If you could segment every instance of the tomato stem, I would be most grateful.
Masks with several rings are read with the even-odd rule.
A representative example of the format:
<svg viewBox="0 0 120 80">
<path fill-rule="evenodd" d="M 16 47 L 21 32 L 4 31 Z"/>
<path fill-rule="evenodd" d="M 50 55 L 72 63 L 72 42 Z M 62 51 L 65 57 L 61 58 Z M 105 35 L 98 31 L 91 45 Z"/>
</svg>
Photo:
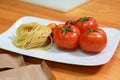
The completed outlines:
<svg viewBox="0 0 120 80">
<path fill-rule="evenodd" d="M 70 26 L 62 28 L 62 31 L 65 32 L 70 32 L 71 31 L 70 28 L 72 26 Z"/>
<path fill-rule="evenodd" d="M 77 21 L 82 23 L 88 20 L 90 18 L 88 17 L 85 17 L 81 18 Z"/>
<path fill-rule="evenodd" d="M 75 22 L 74 21 L 70 21 L 70 24 L 73 25 L 74 25 Z"/>
</svg>

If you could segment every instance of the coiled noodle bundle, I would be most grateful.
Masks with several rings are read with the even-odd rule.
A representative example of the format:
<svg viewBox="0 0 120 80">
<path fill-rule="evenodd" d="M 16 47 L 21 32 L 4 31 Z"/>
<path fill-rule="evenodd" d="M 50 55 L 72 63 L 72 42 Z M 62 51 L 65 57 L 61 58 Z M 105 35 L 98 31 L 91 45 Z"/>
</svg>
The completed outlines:
<svg viewBox="0 0 120 80">
<path fill-rule="evenodd" d="M 13 42 L 14 45 L 21 48 L 25 49 L 38 48 L 42 48 L 51 44 L 52 43 L 47 44 L 47 42 L 52 42 L 52 38 L 51 37 L 50 39 L 51 29 L 50 28 L 34 22 L 30 23 L 28 23 L 20 25 L 21 26 L 17 29 L 16 33 L 17 35 L 14 41 Z M 46 41 L 49 40 L 50 40 L 51 39 L 51 41 Z"/>
</svg>

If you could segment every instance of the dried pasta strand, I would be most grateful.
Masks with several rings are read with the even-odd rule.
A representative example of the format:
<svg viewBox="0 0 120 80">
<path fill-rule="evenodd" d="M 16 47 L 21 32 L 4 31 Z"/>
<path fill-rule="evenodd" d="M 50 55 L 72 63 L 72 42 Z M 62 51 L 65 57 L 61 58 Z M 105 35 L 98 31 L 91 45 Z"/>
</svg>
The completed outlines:
<svg viewBox="0 0 120 80">
<path fill-rule="evenodd" d="M 17 34 L 16 38 L 13 42 L 14 45 L 20 48 L 27 49 L 35 48 L 40 49 L 49 49 L 51 47 L 52 43 L 52 38 L 50 37 L 51 31 L 51 29 L 50 28 L 34 22 L 31 23 L 21 24 L 19 28 L 17 29 L 16 34 Z M 46 46 L 46 42 L 48 39 L 49 36 L 50 38 L 50 44 Z M 50 47 L 47 47 L 48 46 Z"/>
</svg>

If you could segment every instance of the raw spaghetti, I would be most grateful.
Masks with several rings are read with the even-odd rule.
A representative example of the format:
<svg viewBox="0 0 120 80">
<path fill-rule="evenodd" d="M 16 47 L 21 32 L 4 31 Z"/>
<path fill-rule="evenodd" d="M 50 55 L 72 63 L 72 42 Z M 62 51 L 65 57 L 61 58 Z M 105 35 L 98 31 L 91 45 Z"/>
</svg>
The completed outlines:
<svg viewBox="0 0 120 80">
<path fill-rule="evenodd" d="M 51 29 L 50 28 L 34 22 L 31 23 L 21 24 L 19 28 L 18 28 L 16 32 L 16 36 L 13 42 L 13 44 L 17 47 L 25 49 L 30 49 L 34 48 L 43 49 L 49 49 L 52 45 L 52 39 L 50 35 L 51 33 Z"/>
</svg>

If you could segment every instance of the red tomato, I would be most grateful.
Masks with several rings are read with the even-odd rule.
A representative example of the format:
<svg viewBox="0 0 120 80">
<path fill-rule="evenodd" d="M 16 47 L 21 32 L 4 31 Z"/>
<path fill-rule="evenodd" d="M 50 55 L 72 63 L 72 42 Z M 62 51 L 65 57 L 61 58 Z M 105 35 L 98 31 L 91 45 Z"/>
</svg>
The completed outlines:
<svg viewBox="0 0 120 80">
<path fill-rule="evenodd" d="M 75 49 L 77 47 L 80 34 L 80 32 L 77 27 L 73 26 L 65 26 L 65 27 L 57 29 L 54 34 L 53 38 L 54 42 L 57 47 L 69 50 Z"/>
<path fill-rule="evenodd" d="M 81 24 L 83 24 L 79 21 L 77 21 L 76 20 L 75 25 L 79 30 L 81 33 Z"/>
<path fill-rule="evenodd" d="M 87 32 L 82 33 L 79 40 L 79 45 L 82 50 L 86 52 L 94 53 L 98 53 L 102 51 L 105 47 L 107 43 L 107 37 L 105 32 L 101 29 L 98 29 L 94 30 L 90 30 Z"/>
<path fill-rule="evenodd" d="M 52 36 L 54 34 L 55 30 L 57 27 L 57 25 L 55 23 L 51 23 L 46 26 L 49 27 L 50 27 L 52 31 Z"/>
<path fill-rule="evenodd" d="M 52 29 L 52 35 L 54 35 L 54 34 L 56 30 L 56 29 L 61 28 L 65 25 L 63 24 L 58 24 L 58 25 L 54 23 L 51 23 L 46 26 L 49 27 Z"/>
<path fill-rule="evenodd" d="M 58 23 L 57 28 L 63 28 L 64 26 L 64 24 L 59 24 Z"/>
<path fill-rule="evenodd" d="M 54 23 L 51 23 L 46 26 L 49 27 L 52 29 L 54 29 L 58 26 Z"/>
<path fill-rule="evenodd" d="M 79 28 L 78 29 L 82 32 L 81 33 L 85 32 L 88 28 L 92 30 L 93 30 L 98 28 L 98 24 L 96 20 L 92 17 L 83 17 L 85 18 L 81 18 L 75 22 L 75 26 Z"/>
<path fill-rule="evenodd" d="M 68 25 L 66 26 L 70 25 L 74 25 L 75 21 L 71 20 L 69 20 L 65 22 L 65 25 Z"/>
</svg>

